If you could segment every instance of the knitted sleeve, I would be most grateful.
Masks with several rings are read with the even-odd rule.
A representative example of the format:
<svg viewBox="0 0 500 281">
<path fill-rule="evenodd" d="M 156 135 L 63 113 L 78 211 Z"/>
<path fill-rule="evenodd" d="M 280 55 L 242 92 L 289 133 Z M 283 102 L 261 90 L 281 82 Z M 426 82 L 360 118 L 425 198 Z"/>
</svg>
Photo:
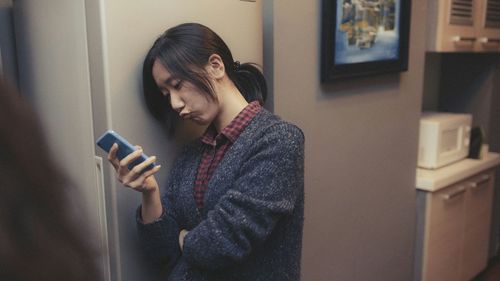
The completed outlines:
<svg viewBox="0 0 500 281">
<path fill-rule="evenodd" d="M 213 210 L 209 212 L 205 220 L 188 233 L 184 241 L 183 255 L 190 264 L 197 267 L 216 270 L 242 262 L 251 254 L 254 247 L 266 241 L 276 224 L 283 216 L 290 215 L 293 211 L 296 203 L 303 174 L 304 148 L 304 137 L 300 129 L 287 123 L 280 123 L 267 129 L 266 133 L 256 141 L 251 150 L 251 157 L 242 165 L 239 176 L 232 187 L 220 200 Z"/>
<path fill-rule="evenodd" d="M 178 242 L 178 237 L 180 230 L 180 228 L 177 222 L 177 217 L 172 207 L 173 205 L 173 195 L 172 188 L 175 177 L 176 170 L 172 168 L 166 187 L 164 196 L 162 196 L 162 200 L 163 212 L 160 218 L 151 223 L 145 224 L 142 221 L 141 210 L 141 206 L 138 208 L 136 217 L 138 236 L 143 250 L 146 257 L 156 264 L 173 264 L 181 254 Z"/>
</svg>

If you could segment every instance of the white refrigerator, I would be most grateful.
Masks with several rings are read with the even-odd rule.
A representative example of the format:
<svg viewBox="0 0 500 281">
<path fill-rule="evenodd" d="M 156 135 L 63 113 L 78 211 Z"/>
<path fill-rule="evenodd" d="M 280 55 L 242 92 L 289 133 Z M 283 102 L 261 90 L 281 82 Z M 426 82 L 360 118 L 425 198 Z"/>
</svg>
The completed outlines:
<svg viewBox="0 0 500 281">
<path fill-rule="evenodd" d="M 158 178 L 160 183 L 165 182 L 173 158 L 182 144 L 192 136 L 191 129 L 183 130 L 178 138 L 168 139 L 161 127 L 147 113 L 141 94 L 141 78 L 143 58 L 157 36 L 169 27 L 185 22 L 197 22 L 207 25 L 218 33 L 230 47 L 236 60 L 261 64 L 263 58 L 262 1 L 221 0 L 14 0 L 13 4 L 14 24 L 18 59 L 20 87 L 23 95 L 27 96 L 39 114 L 50 144 L 50 149 L 78 187 L 72 192 L 78 200 L 83 200 L 88 208 L 79 212 L 91 220 L 96 239 L 105 255 L 101 262 L 104 280 L 165 280 L 164 276 L 153 272 L 144 263 L 140 255 L 135 226 L 135 212 L 140 202 L 140 194 L 117 184 L 114 174 L 103 153 L 95 146 L 95 139 L 107 129 L 113 129 L 127 138 L 133 143 L 142 145 L 146 154 L 157 156 L 162 169 Z"/>
</svg>

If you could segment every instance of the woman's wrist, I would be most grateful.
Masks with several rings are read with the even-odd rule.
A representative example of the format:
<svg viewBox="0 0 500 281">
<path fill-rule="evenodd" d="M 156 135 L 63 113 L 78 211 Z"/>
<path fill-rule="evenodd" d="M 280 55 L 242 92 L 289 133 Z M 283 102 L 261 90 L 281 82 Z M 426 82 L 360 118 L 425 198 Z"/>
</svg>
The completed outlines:
<svg viewBox="0 0 500 281">
<path fill-rule="evenodd" d="M 159 188 L 158 186 L 154 186 L 156 187 L 149 188 L 141 191 L 143 199 L 152 199 L 157 196 L 159 197 Z"/>
<path fill-rule="evenodd" d="M 150 223 L 157 219 L 161 216 L 163 212 L 163 208 L 161 202 L 159 189 L 158 188 L 145 192 L 142 193 L 142 208 L 141 206 L 142 219 L 145 224 Z"/>
</svg>

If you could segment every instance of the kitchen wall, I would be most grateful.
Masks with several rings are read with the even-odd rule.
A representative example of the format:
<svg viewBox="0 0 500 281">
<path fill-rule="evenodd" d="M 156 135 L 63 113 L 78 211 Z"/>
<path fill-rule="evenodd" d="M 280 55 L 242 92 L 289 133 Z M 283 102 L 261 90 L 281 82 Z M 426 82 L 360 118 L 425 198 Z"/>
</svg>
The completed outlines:
<svg viewBox="0 0 500 281">
<path fill-rule="evenodd" d="M 415 223 L 415 173 L 417 150 L 418 123 L 422 97 L 425 54 L 425 26 L 426 0 L 413 0 L 409 66 L 408 72 L 323 84 L 319 83 L 321 1 L 275 0 L 265 3 L 265 62 L 268 78 L 273 78 L 273 100 L 276 113 L 300 126 L 306 134 L 306 208 L 302 268 L 304 280 L 370 280 L 399 281 L 412 279 Z"/>
<path fill-rule="evenodd" d="M 486 136 L 489 136 L 490 130 L 490 112 L 494 109 L 490 107 L 493 94 L 493 88 L 494 82 L 493 77 L 497 62 L 496 60 L 497 54 L 466 53 L 464 54 L 445 54 L 441 55 L 441 75 L 438 76 L 440 81 L 439 88 L 438 111 L 465 112 L 473 115 L 473 126 L 479 126 L 483 127 Z"/>
</svg>

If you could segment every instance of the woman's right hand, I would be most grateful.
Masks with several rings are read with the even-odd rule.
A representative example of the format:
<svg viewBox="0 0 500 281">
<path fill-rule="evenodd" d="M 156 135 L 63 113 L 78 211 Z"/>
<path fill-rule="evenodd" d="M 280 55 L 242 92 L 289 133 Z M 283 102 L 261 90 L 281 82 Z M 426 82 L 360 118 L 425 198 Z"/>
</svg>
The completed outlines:
<svg viewBox="0 0 500 281">
<path fill-rule="evenodd" d="M 155 162 L 156 158 L 155 156 L 151 156 L 141 163 L 135 166 L 130 170 L 128 169 L 128 165 L 138 158 L 139 158 L 143 151 L 141 147 L 136 146 L 138 149 L 128 155 L 120 161 L 116 156 L 118 149 L 118 144 L 115 143 L 111 148 L 108 155 L 108 159 L 115 169 L 117 174 L 117 180 L 124 185 L 128 187 L 144 194 L 150 192 L 159 190 L 158 184 L 154 176 L 159 171 L 162 166 L 157 165 L 153 168 L 142 173 L 140 172 L 147 166 Z"/>
</svg>

